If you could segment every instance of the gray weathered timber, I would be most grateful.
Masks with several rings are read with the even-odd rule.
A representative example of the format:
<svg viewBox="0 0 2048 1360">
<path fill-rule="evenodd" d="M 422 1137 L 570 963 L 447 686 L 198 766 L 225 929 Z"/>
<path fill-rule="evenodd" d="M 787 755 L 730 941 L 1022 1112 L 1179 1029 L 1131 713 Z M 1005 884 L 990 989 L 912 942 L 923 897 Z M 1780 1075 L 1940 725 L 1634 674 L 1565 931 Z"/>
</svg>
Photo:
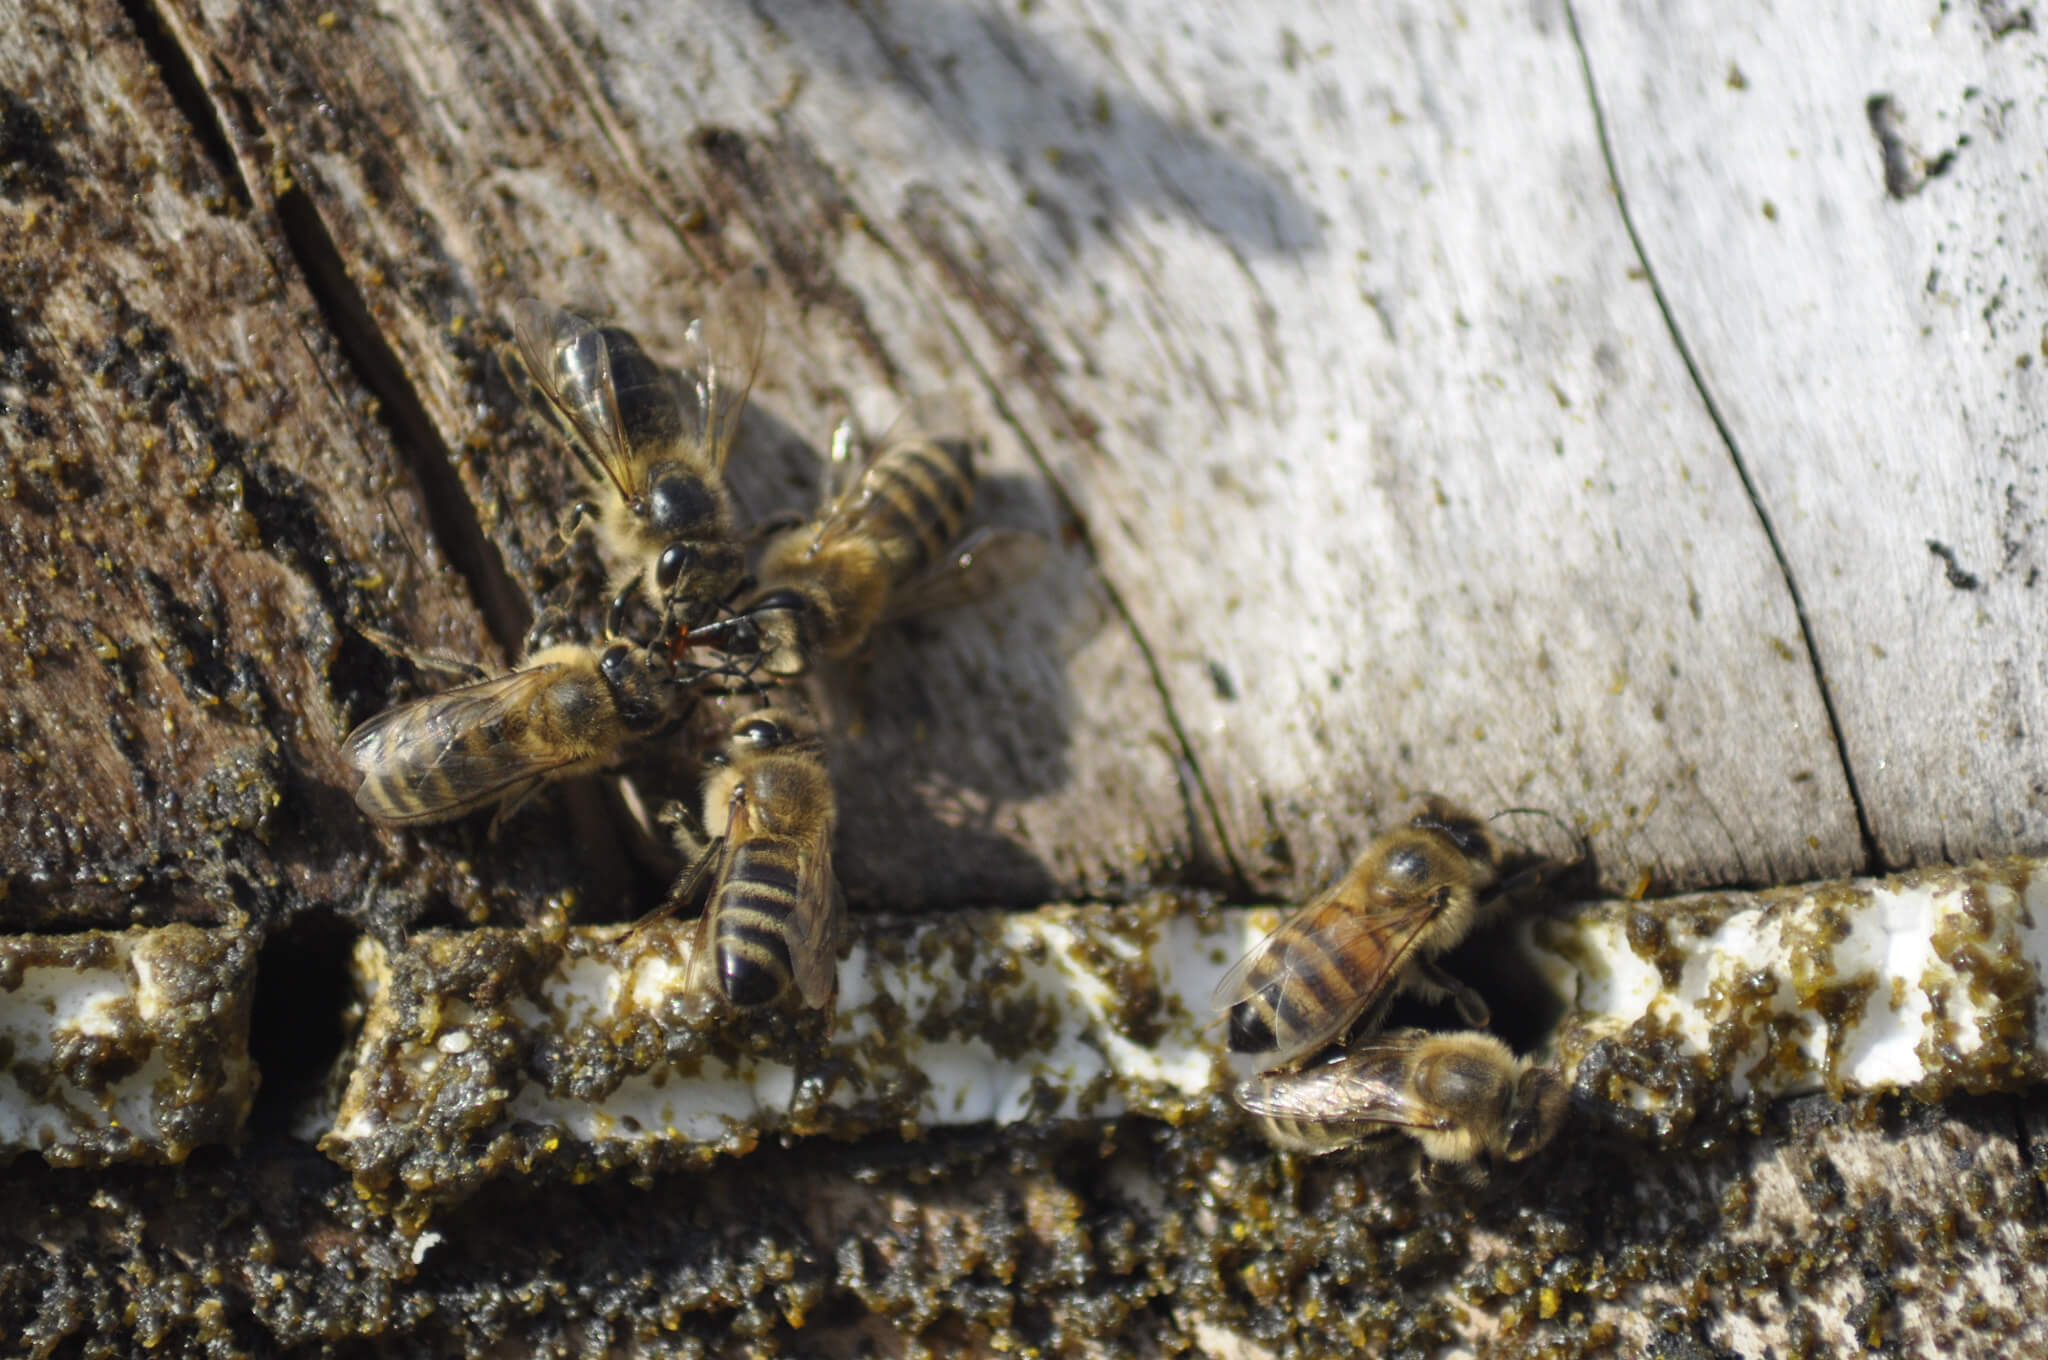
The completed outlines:
<svg viewBox="0 0 2048 1360">
<path fill-rule="evenodd" d="M 478 555 L 503 562 L 516 586 L 538 586 L 572 483 L 569 457 L 522 418 L 480 336 L 503 337 L 511 303 L 530 292 L 611 317 L 671 357 L 704 296 L 732 270 L 759 262 L 774 269 L 767 357 L 731 473 L 742 499 L 756 514 L 815 504 L 820 454 L 834 420 L 849 407 L 877 434 L 917 395 L 958 389 L 995 442 L 986 466 L 990 508 L 1069 545 L 1026 591 L 897 632 L 823 704 L 843 721 L 833 760 L 845 797 L 840 871 L 855 900 L 925 908 L 976 900 L 1034 903 L 1058 887 L 1091 891 L 1185 875 L 1205 810 L 1141 650 L 1077 541 L 1083 530 L 1031 468 L 1028 439 L 1001 426 L 1002 389 L 981 384 L 888 227 L 896 209 L 850 198 L 836 164 L 855 161 L 850 146 L 814 147 L 801 129 L 778 124 L 768 90 L 742 59 L 759 44 L 757 18 L 714 8 L 587 16 L 522 7 L 409 6 L 325 25 L 228 6 L 169 5 L 167 23 L 224 81 L 212 96 L 255 191 L 286 175 L 369 316 L 432 427 L 413 456 L 452 463 L 489 542 Z M 659 76 L 657 108 L 621 109 L 616 86 Z M 632 52 L 661 56 L 618 72 L 609 63 Z M 666 25 L 712 47 L 674 49 Z"/>
<path fill-rule="evenodd" d="M 2001 854 L 2048 843 L 2048 779 L 2037 735 L 2048 683 L 2041 645 L 2042 509 L 2048 493 L 2048 220 L 2040 209 L 2048 170 L 2048 58 L 2036 8 L 2003 4 L 1755 5 L 1742 12 L 1586 0 L 1577 12 L 1614 147 L 1616 176 L 1662 296 L 1728 435 L 1721 458 L 1740 457 L 1798 588 L 1848 760 L 1880 858 L 1891 866 Z"/>
<path fill-rule="evenodd" d="M 265 205 L 259 211 L 218 168 L 118 8 L 10 6 L 0 56 L 7 133 L 0 252 L 3 262 L 0 544 L 5 543 L 4 741 L 0 741 L 0 921 L 39 928 L 232 917 L 259 924 L 313 905 L 370 922 L 387 879 L 415 912 L 423 896 L 460 899 L 478 914 L 513 907 L 442 851 L 420 855 L 361 821 L 350 798 L 339 737 L 386 702 L 406 677 L 353 630 L 362 623 L 396 629 L 443 649 L 489 658 L 489 644 L 457 576 L 413 566 L 404 545 L 433 554 L 425 520 L 404 515 L 406 478 Z M 571 883 L 560 845 L 505 853 L 527 891 L 564 891 Z"/>
<path fill-rule="evenodd" d="M 759 1151 L 706 1175 L 497 1183 L 414 1239 L 285 1132 L 339 1039 L 340 963 L 355 932 L 622 918 L 658 889 L 603 787 L 549 794 L 493 845 L 479 823 L 388 834 L 357 818 L 336 744 L 356 719 L 435 683 L 363 641 L 360 625 L 493 664 L 507 662 L 538 599 L 594 605 L 600 565 L 553 542 L 573 465 L 517 411 L 493 355 L 523 293 L 606 312 L 670 356 L 708 289 L 755 262 L 771 270 L 771 348 L 733 472 L 751 511 L 810 504 L 825 432 L 845 407 L 879 430 L 914 396 L 956 388 L 991 436 L 991 514 L 1054 534 L 1049 572 L 1012 596 L 899 630 L 821 692 L 847 806 L 840 857 L 856 909 L 937 910 L 1202 882 L 1287 899 L 1319 887 L 1418 790 L 1546 811 L 1587 832 L 1609 889 L 1757 884 L 2044 848 L 2028 735 L 2044 677 L 2028 650 L 2041 495 L 2043 38 L 2037 10 L 1992 0 L 1719 9 L 1702 3 L 1252 6 L 919 0 L 237 6 L 221 0 L 0 0 L 0 925 L 11 932 L 189 920 L 261 929 L 251 1046 L 264 1077 L 241 1150 L 202 1150 L 184 1167 L 61 1173 L 26 1157 L 0 1172 L 0 1331 L 43 1351 L 532 1353 L 1080 1353 L 1105 1333 L 1149 1353 L 1521 1355 L 2035 1348 L 2044 1247 L 2040 1091 L 1911 1107 L 1783 1101 L 1653 1148 L 1582 1114 L 1531 1176 L 1478 1200 L 1421 1196 L 1388 1161 L 1290 1165 L 1215 1117 Z M 682 750 L 638 776 L 645 801 L 676 791 Z"/>
</svg>

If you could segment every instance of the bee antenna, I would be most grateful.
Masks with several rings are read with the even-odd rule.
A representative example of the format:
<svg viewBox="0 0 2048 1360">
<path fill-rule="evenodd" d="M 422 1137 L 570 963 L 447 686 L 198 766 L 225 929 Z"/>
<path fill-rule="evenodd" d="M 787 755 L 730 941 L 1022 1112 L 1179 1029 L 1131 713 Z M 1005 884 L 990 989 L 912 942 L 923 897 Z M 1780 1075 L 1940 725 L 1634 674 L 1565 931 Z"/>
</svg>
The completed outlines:
<svg viewBox="0 0 2048 1360">
<path fill-rule="evenodd" d="M 1487 819 L 1492 822 L 1511 815 L 1534 815 L 1544 818 L 1559 828 L 1579 846 L 1581 860 L 1591 860 L 1591 850 L 1589 840 L 1583 832 L 1574 828 L 1548 809 L 1532 807 L 1514 807 L 1499 810 Z"/>
<path fill-rule="evenodd" d="M 400 523 L 395 504 L 388 486 L 381 494 L 392 530 L 398 537 L 408 557 L 419 570 L 423 577 L 427 574 L 426 566 Z"/>
</svg>

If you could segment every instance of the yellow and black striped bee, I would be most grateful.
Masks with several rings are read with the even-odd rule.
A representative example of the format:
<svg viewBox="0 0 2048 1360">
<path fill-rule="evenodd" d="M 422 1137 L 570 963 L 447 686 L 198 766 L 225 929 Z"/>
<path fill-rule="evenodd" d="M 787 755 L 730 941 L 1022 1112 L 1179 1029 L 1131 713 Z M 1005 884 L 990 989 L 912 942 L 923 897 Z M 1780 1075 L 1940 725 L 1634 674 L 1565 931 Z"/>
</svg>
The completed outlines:
<svg viewBox="0 0 2048 1360">
<path fill-rule="evenodd" d="M 850 427 L 842 425 L 834 436 L 834 483 L 817 518 L 783 532 L 769 541 L 757 570 L 758 587 L 737 605 L 734 615 L 686 635 L 682 645 L 706 644 L 735 655 L 754 655 L 758 668 L 777 678 L 802 675 L 818 658 L 844 658 L 858 651 L 878 625 L 919 613 L 960 605 L 1021 580 L 1038 570 L 1047 550 L 1046 540 L 1033 532 L 985 527 L 961 537 L 973 507 L 977 477 L 970 443 L 915 434 L 864 458 L 852 456 Z M 918 424 L 934 423 L 928 413 Z"/>
<path fill-rule="evenodd" d="M 1499 1038 L 1476 1032 L 1436 1034 L 1404 1029 L 1357 1042 L 1341 1058 L 1297 1071 L 1277 1070 L 1241 1081 L 1232 1093 L 1239 1106 L 1256 1116 L 1269 1141 L 1283 1149 L 1320 1156 L 1389 1135 L 1404 1134 L 1416 1140 L 1437 1177 L 1475 1183 L 1485 1179 L 1490 1163 L 1523 1161 L 1548 1144 L 1562 1125 L 1569 1105 L 1565 1085 L 1554 1071 L 1517 1058 Z"/>
<path fill-rule="evenodd" d="M 739 717 L 705 787 L 702 818 L 704 837 L 694 863 L 663 906 L 634 926 L 636 930 L 688 901 L 708 878 L 711 896 L 696 928 L 685 986 L 695 998 L 715 997 L 740 1010 L 772 1004 L 794 989 L 809 1008 L 828 1008 L 835 993 L 838 939 L 843 908 L 830 857 L 837 809 L 823 755 L 823 743 L 813 723 L 787 710 L 767 709 Z M 679 827 L 679 841 L 693 839 Z"/>
<path fill-rule="evenodd" d="M 529 406 L 565 438 L 598 498 L 573 506 L 561 532 L 568 539 L 590 522 L 616 574 L 608 632 L 617 635 L 636 586 L 671 626 L 693 628 L 728 600 L 745 577 L 745 556 L 723 474 L 760 358 L 764 322 L 760 280 L 745 272 L 730 279 L 688 330 L 689 353 L 681 379 L 654 362 L 631 334 L 529 298 L 514 308 L 514 343 L 503 352 L 503 365 Z"/>
<path fill-rule="evenodd" d="M 1475 923 L 1482 894 L 1496 882 L 1501 850 L 1480 819 L 1435 797 L 1407 825 L 1376 838 L 1338 884 L 1295 912 L 1230 970 L 1218 985 L 1211 1004 L 1228 1014 L 1228 1042 L 1233 1051 L 1271 1055 L 1274 1066 L 1294 1066 L 1349 1032 L 1368 1011 L 1377 1016 L 1399 991 L 1413 991 L 1432 1001 L 1450 997 L 1468 1025 L 1482 1026 L 1488 1013 L 1479 995 L 1443 971 L 1434 958 L 1462 940 Z"/>
<path fill-rule="evenodd" d="M 474 678 L 456 688 L 395 706 L 359 725 L 344 742 L 347 759 L 364 777 L 354 796 L 365 814 L 392 825 L 437 822 L 496 804 L 493 830 L 547 782 L 604 769 L 630 740 L 653 734 L 681 716 L 690 700 L 689 683 L 665 653 L 617 641 L 601 649 L 578 643 L 547 647 L 510 672 L 492 678 L 477 668 L 430 660 L 436 668 L 465 671 Z"/>
</svg>

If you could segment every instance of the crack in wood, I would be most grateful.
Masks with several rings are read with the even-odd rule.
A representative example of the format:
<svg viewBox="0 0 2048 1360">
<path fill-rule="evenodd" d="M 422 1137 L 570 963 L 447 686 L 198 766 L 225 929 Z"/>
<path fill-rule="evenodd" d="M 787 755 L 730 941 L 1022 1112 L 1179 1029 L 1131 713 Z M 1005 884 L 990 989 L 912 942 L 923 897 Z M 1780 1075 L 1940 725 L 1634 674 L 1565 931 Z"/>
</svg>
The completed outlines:
<svg viewBox="0 0 2048 1360">
<path fill-rule="evenodd" d="M 1797 618 L 1801 639 L 1855 816 L 1863 848 L 1862 874 L 1879 873 L 1886 869 L 1848 751 L 1839 714 L 1816 641 L 1808 610 L 1773 520 L 1733 434 L 1707 384 L 1653 266 L 1628 205 L 1602 103 L 1574 3 L 1565 0 L 1564 11 L 1584 83 L 1600 151 L 1621 223 L 1689 380 L 1726 451 L 1765 538 Z"/>
<path fill-rule="evenodd" d="M 173 35 L 156 6 L 147 0 L 119 0 L 121 9 L 127 15 L 144 50 L 162 78 L 174 104 L 191 127 L 207 160 L 213 165 L 236 204 L 244 213 L 253 207 L 253 194 L 234 153 L 224 124 L 195 63 Z"/>
<path fill-rule="evenodd" d="M 315 201 L 305 190 L 295 186 L 275 196 L 275 211 L 287 248 L 344 360 L 376 400 L 375 413 L 403 462 L 414 474 L 431 534 L 454 570 L 463 579 L 490 632 L 508 656 L 518 655 L 531 610 L 462 484 L 452 450 L 442 438 L 404 364 L 370 312 L 366 300 L 353 282 Z"/>
<path fill-rule="evenodd" d="M 376 400 L 374 410 L 400 460 L 413 471 L 430 533 L 462 580 L 495 639 L 508 654 L 516 654 L 531 611 L 462 486 L 450 448 L 441 437 L 403 363 L 375 321 L 312 197 L 295 184 L 273 193 L 274 217 L 285 247 L 344 362 Z M 245 96 L 231 86 L 220 92 L 202 80 L 196 55 L 187 49 L 180 30 L 149 0 L 121 0 L 145 50 L 201 144 L 241 206 L 253 206 L 252 180 L 229 132 L 261 125 Z M 238 103 L 240 118 L 229 118 L 222 98 Z M 338 405 L 349 408 L 341 393 L 334 394 Z M 318 367 L 319 346 L 310 344 Z"/>
</svg>

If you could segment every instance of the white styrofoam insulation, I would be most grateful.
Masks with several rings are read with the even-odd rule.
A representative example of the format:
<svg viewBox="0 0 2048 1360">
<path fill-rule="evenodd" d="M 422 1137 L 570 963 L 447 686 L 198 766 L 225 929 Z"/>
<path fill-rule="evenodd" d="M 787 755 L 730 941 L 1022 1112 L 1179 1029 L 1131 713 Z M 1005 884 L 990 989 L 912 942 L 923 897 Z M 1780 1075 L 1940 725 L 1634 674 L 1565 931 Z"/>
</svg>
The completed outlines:
<svg viewBox="0 0 2048 1360">
<path fill-rule="evenodd" d="M 1951 1091 L 2009 1088 L 2039 1079 L 2047 1052 L 2035 1016 L 2048 944 L 2048 878 L 2042 861 L 2013 859 L 1745 894 L 1702 894 L 1650 902 L 1591 903 L 1561 917 L 1524 919 L 1515 926 L 1550 987 L 1572 1008 L 1555 1036 L 1558 1055 L 1575 1067 L 1601 1042 L 1657 1041 L 1702 1069 L 1730 1097 L 1787 1095 L 1827 1088 L 1836 1095 L 1909 1091 L 1935 1099 Z"/>
<path fill-rule="evenodd" d="M 54 1165 L 87 1166 L 127 1160 L 180 1161 L 201 1143 L 231 1141 L 247 1114 L 257 1079 L 248 1051 L 249 1004 L 253 982 L 253 951 L 239 932 L 177 925 L 57 936 L 0 936 L 0 1157 L 37 1151 Z"/>
<path fill-rule="evenodd" d="M 692 923 L 665 922 L 629 938 L 618 927 L 420 934 L 399 959 L 368 941 L 355 960 L 368 1011 L 342 1106 L 322 1145 L 346 1165 L 429 1179 L 435 1173 L 406 1166 L 435 1126 L 452 1109 L 473 1146 L 524 1163 L 561 1157 L 594 1168 L 631 1161 L 651 1147 L 742 1153 L 764 1137 L 833 1134 L 1139 1113 L 1176 1121 L 1201 1109 L 1253 1064 L 1227 1052 L 1208 998 L 1225 970 L 1280 919 L 1278 910 L 1199 907 L 1164 897 L 1134 906 L 952 916 L 923 924 L 866 922 L 840 966 L 838 1004 L 830 1026 L 768 1048 L 744 1042 L 745 1021 L 707 1049 L 681 993 Z M 2009 862 L 1761 892 L 1590 904 L 1506 925 L 1569 1009 L 1544 1052 L 1571 1073 L 1595 1050 L 1647 1034 L 1727 1094 L 1976 1089 L 2035 1080 L 2043 1050 L 2032 1020 L 2048 933 L 2048 880 L 2035 884 L 2030 861 Z M 531 963 L 487 997 L 448 987 L 446 976 L 496 977 L 469 955 L 482 947 Z"/>
</svg>

